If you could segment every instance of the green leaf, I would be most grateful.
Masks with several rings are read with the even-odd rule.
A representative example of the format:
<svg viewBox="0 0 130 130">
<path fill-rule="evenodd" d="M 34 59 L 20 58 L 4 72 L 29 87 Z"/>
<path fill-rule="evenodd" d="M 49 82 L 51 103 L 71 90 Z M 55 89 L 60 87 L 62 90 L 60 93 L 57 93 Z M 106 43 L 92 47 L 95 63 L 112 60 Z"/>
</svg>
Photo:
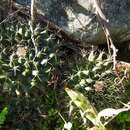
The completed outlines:
<svg viewBox="0 0 130 130">
<path fill-rule="evenodd" d="M 90 120 L 93 124 L 93 125 L 97 126 L 102 130 L 106 130 L 106 129 L 100 120 L 99 121 L 98 115 L 95 109 L 90 103 L 88 99 L 89 98 L 87 98 L 81 93 L 77 91 L 75 91 L 66 87 L 65 90 L 71 99 L 73 103 L 74 101 L 75 105 L 83 111 L 85 117 Z"/>
<path fill-rule="evenodd" d="M 75 104 L 75 105 L 81 109 L 85 114 L 86 112 L 86 117 L 94 124 L 95 124 L 97 115 L 96 111 L 94 109 L 87 98 L 81 93 L 77 91 L 71 90 L 73 89 L 65 88 L 65 90 L 71 99 Z"/>
<path fill-rule="evenodd" d="M 0 116 L 0 129 L 4 123 L 6 119 L 6 115 L 8 114 L 8 108 L 6 107 L 1 111 Z"/>
</svg>

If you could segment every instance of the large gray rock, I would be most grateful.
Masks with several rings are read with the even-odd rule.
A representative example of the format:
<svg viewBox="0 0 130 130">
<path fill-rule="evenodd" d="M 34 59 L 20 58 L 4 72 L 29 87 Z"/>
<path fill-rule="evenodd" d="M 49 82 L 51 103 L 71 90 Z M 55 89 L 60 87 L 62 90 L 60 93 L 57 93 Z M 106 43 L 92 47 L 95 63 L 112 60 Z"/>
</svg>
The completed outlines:
<svg viewBox="0 0 130 130">
<path fill-rule="evenodd" d="M 106 41 L 104 34 L 100 25 L 94 13 L 93 0 L 35 0 L 36 2 L 36 6 L 39 12 L 46 16 L 50 20 L 61 27 L 62 28 L 69 34 L 74 37 L 79 39 L 85 43 L 98 44 L 107 42 Z M 129 40 L 130 40 L 130 0 L 100 0 L 101 4 L 102 10 L 106 16 L 109 20 L 110 30 L 112 37 L 115 42 L 123 42 Z"/>
<path fill-rule="evenodd" d="M 31 1 L 32 0 L 16 0 L 17 3 L 24 5 L 30 5 Z"/>
</svg>

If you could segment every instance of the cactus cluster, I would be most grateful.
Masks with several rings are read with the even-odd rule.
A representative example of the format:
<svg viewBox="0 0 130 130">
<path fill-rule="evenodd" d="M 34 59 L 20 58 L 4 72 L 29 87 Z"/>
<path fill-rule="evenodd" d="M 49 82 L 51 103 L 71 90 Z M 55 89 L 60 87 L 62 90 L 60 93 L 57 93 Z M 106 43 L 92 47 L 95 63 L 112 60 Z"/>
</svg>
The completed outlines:
<svg viewBox="0 0 130 130">
<path fill-rule="evenodd" d="M 69 85 L 78 90 L 87 96 L 92 104 L 99 110 L 103 109 L 110 106 L 115 108 L 120 106 L 120 101 L 124 101 L 126 96 L 125 92 L 125 88 L 120 84 L 118 79 L 114 72 L 113 67 L 111 56 L 107 54 L 103 51 L 99 52 L 96 52 L 92 50 L 89 53 L 85 52 L 83 52 L 82 57 L 78 63 L 75 66 L 71 72 L 67 76 L 67 81 Z"/>
</svg>

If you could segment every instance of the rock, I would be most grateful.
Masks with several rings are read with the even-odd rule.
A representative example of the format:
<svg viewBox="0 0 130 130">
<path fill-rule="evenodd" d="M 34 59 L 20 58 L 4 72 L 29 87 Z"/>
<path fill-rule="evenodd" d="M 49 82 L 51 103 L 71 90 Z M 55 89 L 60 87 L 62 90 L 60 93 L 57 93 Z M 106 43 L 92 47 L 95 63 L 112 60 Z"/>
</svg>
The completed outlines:
<svg viewBox="0 0 130 130">
<path fill-rule="evenodd" d="M 0 0 L 0 22 L 2 22 L 6 17 L 7 19 L 7 17 L 9 10 L 9 3 L 10 5 L 9 0 Z"/>
<path fill-rule="evenodd" d="M 16 0 L 16 2 L 22 5 L 30 5 L 31 1 L 32 0 Z"/>
<path fill-rule="evenodd" d="M 39 12 L 48 18 L 48 19 L 56 24 L 62 28 L 69 34 L 74 37 L 74 38 L 79 39 L 84 43 L 97 44 L 101 44 L 106 42 L 105 36 L 101 27 L 94 13 L 93 0 L 36 0 L 36 6 Z M 106 16 L 109 20 L 109 28 L 114 42 L 119 43 L 130 40 L 130 0 L 100 0 L 102 10 Z M 22 1 L 27 1 L 25 0 L 24 0 Z"/>
</svg>

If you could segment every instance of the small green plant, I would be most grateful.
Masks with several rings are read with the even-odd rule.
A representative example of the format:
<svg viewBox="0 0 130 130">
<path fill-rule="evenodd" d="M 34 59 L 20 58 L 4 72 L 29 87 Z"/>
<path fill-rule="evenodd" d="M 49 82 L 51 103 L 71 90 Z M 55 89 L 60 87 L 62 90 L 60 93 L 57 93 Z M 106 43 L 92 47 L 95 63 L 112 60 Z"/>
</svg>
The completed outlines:
<svg viewBox="0 0 130 130">
<path fill-rule="evenodd" d="M 117 101 L 127 101 L 126 97 L 125 89 L 122 82 L 119 81 L 118 78 L 113 70 L 112 60 L 111 57 L 103 52 L 94 52 L 92 49 L 89 53 L 85 52 L 84 51 L 81 58 L 73 68 L 73 69 L 70 73 L 70 75 L 67 74 L 67 82 L 70 86 L 74 86 L 74 89 L 78 90 L 88 97 L 89 99 L 93 104 L 95 107 L 97 103 L 98 104 L 97 109 L 100 110 L 104 109 L 107 107 L 111 107 L 109 106 L 116 108 L 120 107 L 120 103 Z"/>
<path fill-rule="evenodd" d="M 34 31 L 34 35 L 35 41 L 37 44 L 38 51 L 36 55 L 35 52 L 35 48 L 32 43 L 31 38 L 31 34 L 28 23 L 25 25 L 18 26 L 20 25 L 18 25 L 5 28 L 5 30 L 3 33 L 1 32 L 1 46 L 0 63 L 1 61 L 0 69 L 1 67 L 0 75 L 0 79 L 3 83 L 5 88 L 14 92 L 19 96 L 21 93 L 21 91 L 25 93 L 29 93 L 26 91 L 30 91 L 32 87 L 36 86 L 40 83 L 44 84 L 42 85 L 47 85 L 48 82 L 51 78 L 52 73 L 55 69 L 55 68 L 58 64 L 58 60 L 56 54 L 56 46 L 54 46 L 53 35 L 49 35 L 47 31 L 48 30 L 41 30 L 39 25 L 36 27 Z M 11 33 L 13 36 L 10 38 L 7 33 Z M 8 39 L 8 46 L 4 44 L 6 43 Z M 11 39 L 9 42 L 9 38 Z"/>
<path fill-rule="evenodd" d="M 113 122 L 113 124 L 115 124 L 119 130 L 120 130 L 124 129 L 129 130 L 130 128 L 130 111 L 126 111 L 128 112 L 123 112 L 118 115 Z M 110 127 L 109 126 L 109 128 L 110 128 Z M 121 129 L 121 128 L 122 128 L 123 129 Z"/>
<path fill-rule="evenodd" d="M 31 130 L 45 126 L 47 130 L 52 122 L 57 122 L 59 117 L 56 113 L 56 103 L 57 105 L 54 83 L 56 83 L 53 78 L 59 64 L 59 59 L 57 55 L 57 49 L 60 43 L 56 40 L 54 35 L 50 33 L 47 27 L 42 27 L 38 24 L 34 29 L 34 40 L 36 44 L 38 52 L 35 54 L 35 48 L 32 42 L 31 32 L 30 27 L 28 23 L 19 23 L 11 24 L 5 23 L 5 25 L 0 27 L 0 36 L 1 34 L 0 43 L 0 85 L 1 95 L 6 95 L 5 98 L 4 103 L 9 105 L 9 116 L 6 124 L 8 127 L 8 121 L 11 121 L 12 126 L 15 126 L 18 118 L 20 120 L 16 126 L 20 129 L 27 129 Z M 53 107 L 53 112 L 52 110 Z"/>
<path fill-rule="evenodd" d="M 130 112 L 128 111 L 129 112 L 124 112 L 118 115 L 116 119 L 116 121 L 117 119 L 119 123 L 130 122 Z"/>
<path fill-rule="evenodd" d="M 6 107 L 1 111 L 0 116 L 0 127 L 1 129 L 3 125 L 6 120 L 6 117 L 8 113 L 8 108 Z"/>
</svg>

